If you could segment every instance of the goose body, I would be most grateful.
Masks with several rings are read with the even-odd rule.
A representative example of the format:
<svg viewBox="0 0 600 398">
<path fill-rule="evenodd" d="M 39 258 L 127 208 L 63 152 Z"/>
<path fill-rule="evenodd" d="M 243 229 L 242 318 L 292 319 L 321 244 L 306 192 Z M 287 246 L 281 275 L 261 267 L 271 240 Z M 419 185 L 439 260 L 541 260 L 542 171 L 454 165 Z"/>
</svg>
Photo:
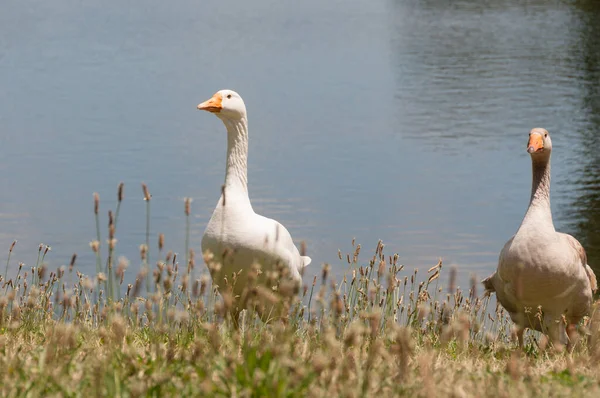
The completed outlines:
<svg viewBox="0 0 600 398">
<path fill-rule="evenodd" d="M 278 266 L 284 267 L 291 278 L 297 282 L 301 282 L 301 270 L 312 261 L 309 257 L 300 255 L 287 229 L 277 221 L 255 213 L 249 200 L 247 177 L 248 129 L 246 109 L 243 100 L 236 92 L 229 90 L 220 90 L 210 99 L 198 105 L 198 109 L 212 112 L 222 120 L 227 130 L 227 157 L 225 181 L 220 198 L 203 235 L 201 245 L 203 253 L 211 253 L 215 262 L 220 264 L 220 270 L 211 269 L 211 275 L 214 283 L 222 289 L 227 284 L 233 284 L 233 273 L 238 274 L 233 287 L 233 294 L 239 297 L 248 283 L 248 277 L 254 264 L 260 264 L 261 270 L 258 280 L 264 279 L 264 275 Z"/>
<path fill-rule="evenodd" d="M 568 334 L 589 311 L 592 301 L 592 295 L 597 287 L 595 274 L 587 263 L 587 259 L 584 248 L 575 238 L 570 235 L 556 231 L 553 224 L 550 205 L 550 157 L 552 145 L 548 132 L 544 129 L 536 128 L 531 131 L 529 136 L 528 151 L 531 155 L 533 175 L 532 191 L 529 207 L 521 224 L 515 235 L 507 242 L 500 253 L 497 271 L 483 281 L 487 293 L 495 292 L 500 303 L 508 312 L 518 328 L 519 344 L 523 343 L 522 339 L 524 328 L 530 328 L 548 334 L 552 341 L 569 344 Z M 539 306 L 542 311 L 542 317 L 536 316 Z M 563 314 L 567 324 L 563 323 Z"/>
</svg>

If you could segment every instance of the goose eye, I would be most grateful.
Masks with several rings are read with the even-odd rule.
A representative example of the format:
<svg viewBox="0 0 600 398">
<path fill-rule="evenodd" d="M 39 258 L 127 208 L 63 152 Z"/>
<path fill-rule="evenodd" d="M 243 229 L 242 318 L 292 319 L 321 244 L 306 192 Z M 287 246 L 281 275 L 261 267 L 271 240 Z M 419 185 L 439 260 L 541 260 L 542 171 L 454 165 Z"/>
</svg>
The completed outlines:
<svg viewBox="0 0 600 398">
<path fill-rule="evenodd" d="M 228 94 L 227 97 L 229 99 L 231 99 L 232 95 L 230 94 Z"/>
<path fill-rule="evenodd" d="M 544 137 L 547 137 L 548 135 L 549 134 L 545 133 Z"/>
</svg>

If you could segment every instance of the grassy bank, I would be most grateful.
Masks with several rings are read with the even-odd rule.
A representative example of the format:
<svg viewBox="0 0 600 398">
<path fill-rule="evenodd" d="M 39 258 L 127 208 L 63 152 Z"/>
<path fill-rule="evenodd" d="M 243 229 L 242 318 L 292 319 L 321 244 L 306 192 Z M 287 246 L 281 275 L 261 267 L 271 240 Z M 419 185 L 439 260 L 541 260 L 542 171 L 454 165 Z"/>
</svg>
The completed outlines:
<svg viewBox="0 0 600 398">
<path fill-rule="evenodd" d="M 342 280 L 333 280 L 326 264 L 300 291 L 282 283 L 274 290 L 255 283 L 244 293 L 250 304 L 268 303 L 275 308 L 270 323 L 261 322 L 254 310 L 244 312 L 235 328 L 230 311 L 236 300 L 227 294 L 215 295 L 203 262 L 213 266 L 210 256 L 197 261 L 191 249 L 181 263 L 159 243 L 158 262 L 150 269 L 148 258 L 148 242 L 140 247 L 140 267 L 131 286 L 122 284 L 131 268 L 126 259 L 115 259 L 118 210 L 110 217 L 107 248 L 100 247 L 101 237 L 90 245 L 97 255 L 97 275 L 87 276 L 78 272 L 75 255 L 70 265 L 51 272 L 44 264 L 45 247 L 40 245 L 38 263 L 32 268 L 19 267 L 16 275 L 3 277 L 0 293 L 0 370 L 3 375 L 0 391 L 1 396 L 145 396 L 174 395 L 231 396 L 455 396 L 599 396 L 600 319 L 593 315 L 580 326 L 581 337 L 570 355 L 561 347 L 550 346 L 542 335 L 528 333 L 525 350 L 517 350 L 511 323 L 500 308 L 488 308 L 489 298 L 480 296 L 481 288 L 474 280 L 468 292 L 454 287 L 455 270 L 444 268 L 441 262 L 426 271 L 408 270 L 398 262 L 398 255 L 386 255 L 382 242 L 368 255 L 353 243 L 354 252 L 338 256 L 347 268 Z M 448 286 L 438 283 L 447 271 Z M 191 204 L 186 200 L 185 211 L 189 218 Z M 266 275 L 273 280 L 279 280 L 279 273 Z M 148 212 L 151 197 L 145 188 Z M 118 203 L 123 199 L 121 186 Z"/>
</svg>

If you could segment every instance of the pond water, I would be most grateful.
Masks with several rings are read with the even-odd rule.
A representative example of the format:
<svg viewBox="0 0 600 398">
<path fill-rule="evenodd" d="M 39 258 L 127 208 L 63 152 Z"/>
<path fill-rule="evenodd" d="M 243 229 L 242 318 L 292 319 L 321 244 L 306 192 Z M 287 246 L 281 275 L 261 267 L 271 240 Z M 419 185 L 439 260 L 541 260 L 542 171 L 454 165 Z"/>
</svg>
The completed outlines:
<svg viewBox="0 0 600 398">
<path fill-rule="evenodd" d="M 184 197 L 192 197 L 191 247 L 198 251 L 203 230 L 218 199 L 224 175 L 225 129 L 216 117 L 196 110 L 196 105 L 224 87 L 234 89 L 243 96 L 249 112 L 250 142 L 249 167 L 250 195 L 256 212 L 281 220 L 298 242 L 305 240 L 316 273 L 323 262 L 330 262 L 338 278 L 345 266 L 336 253 L 350 251 L 352 238 L 361 243 L 366 261 L 381 238 L 408 268 L 428 268 L 442 258 L 445 265 L 456 264 L 463 284 L 473 272 L 483 278 L 495 268 L 500 249 L 518 227 L 528 204 L 532 167 L 524 146 L 531 127 L 547 127 L 553 138 L 552 204 L 556 228 L 575 235 L 588 250 L 590 264 L 600 274 L 600 5 L 594 1 L 452 1 L 418 0 L 299 2 L 223 0 L 216 2 L 130 2 L 32 1 L 4 0 L 0 23 L 0 249 L 18 240 L 11 264 L 13 272 L 18 260 L 34 266 L 40 241 L 53 247 L 46 259 L 51 269 L 66 263 L 76 251 L 80 271 L 93 274 L 95 265 L 89 242 L 95 238 L 92 193 L 100 192 L 103 240 L 106 236 L 106 211 L 115 208 L 117 183 L 126 183 L 117 232 L 117 252 L 132 260 L 130 278 L 139 266 L 138 246 L 145 241 L 145 209 L 140 183 L 147 183 L 151 193 L 151 261 L 156 258 L 157 233 L 166 234 L 166 247 L 183 254 L 185 237 Z"/>
</svg>

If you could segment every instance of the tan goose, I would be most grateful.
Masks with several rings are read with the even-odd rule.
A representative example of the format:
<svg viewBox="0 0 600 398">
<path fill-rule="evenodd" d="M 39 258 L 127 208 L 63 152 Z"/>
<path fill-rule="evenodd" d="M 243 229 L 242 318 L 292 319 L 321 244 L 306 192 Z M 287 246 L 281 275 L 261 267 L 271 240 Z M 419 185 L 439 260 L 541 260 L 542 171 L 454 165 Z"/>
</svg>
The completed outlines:
<svg viewBox="0 0 600 398">
<path fill-rule="evenodd" d="M 558 342 L 569 345 L 569 336 L 574 330 L 576 325 L 589 311 L 592 301 L 592 294 L 597 289 L 596 276 L 587 263 L 586 253 L 581 244 L 572 236 L 555 231 L 552 219 L 550 203 L 550 161 L 552 142 L 547 130 L 540 128 L 533 128 L 529 134 L 527 150 L 532 160 L 533 180 L 530 204 L 522 222 L 516 233 L 505 245 L 500 254 L 497 271 L 483 281 L 487 293 L 495 292 L 500 303 L 506 309 L 517 326 L 517 334 L 520 346 L 523 346 L 523 333 L 525 328 L 531 328 L 547 334 L 553 342 Z M 541 320 L 536 317 L 539 305 L 542 309 Z M 567 325 L 561 320 L 564 313 Z"/>
</svg>

